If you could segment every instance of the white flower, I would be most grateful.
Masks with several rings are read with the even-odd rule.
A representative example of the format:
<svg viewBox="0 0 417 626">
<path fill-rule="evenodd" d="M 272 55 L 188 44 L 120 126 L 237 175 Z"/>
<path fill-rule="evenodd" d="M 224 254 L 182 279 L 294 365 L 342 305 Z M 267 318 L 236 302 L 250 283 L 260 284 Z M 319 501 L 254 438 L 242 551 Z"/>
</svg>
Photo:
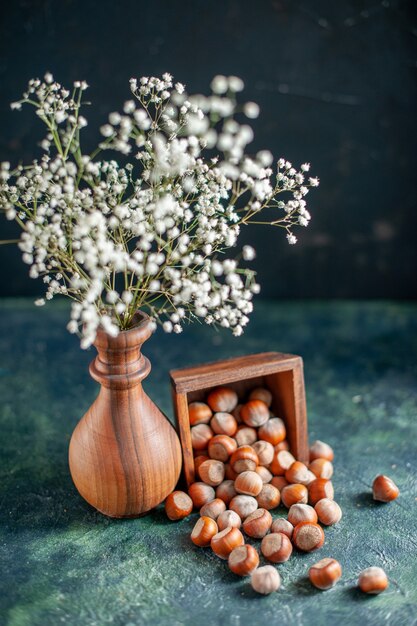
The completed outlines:
<svg viewBox="0 0 417 626">
<path fill-rule="evenodd" d="M 22 103 L 18 101 L 14 102 L 13 101 L 10 105 L 10 108 L 13 110 L 21 110 L 22 107 Z"/>
<path fill-rule="evenodd" d="M 292 245 L 296 244 L 297 240 L 297 239 L 292 233 L 288 233 L 287 236 L 288 243 Z"/>
<path fill-rule="evenodd" d="M 185 89 L 184 85 L 182 83 L 178 82 L 175 84 L 175 88 L 176 90 L 179 94 L 183 94 Z"/>
<path fill-rule="evenodd" d="M 249 245 L 245 245 L 242 250 L 243 258 L 246 261 L 251 261 L 256 258 L 256 253 L 254 248 L 253 247 Z"/>
<path fill-rule="evenodd" d="M 244 82 L 238 77 L 234 76 L 230 76 L 228 80 L 230 90 L 234 92 L 239 92 L 243 90 L 244 88 Z"/>
<path fill-rule="evenodd" d="M 44 306 L 45 304 L 45 300 L 42 298 L 40 298 L 34 301 L 35 305 L 41 307 L 39 306 Z"/>
<path fill-rule="evenodd" d="M 244 105 L 243 109 L 244 113 L 248 118 L 252 119 L 256 119 L 259 115 L 260 110 L 258 105 L 254 102 L 248 102 Z"/>
<path fill-rule="evenodd" d="M 228 81 L 226 77 L 221 75 L 216 75 L 211 83 L 211 87 L 214 93 L 218 94 L 222 94 L 226 92 L 229 86 Z"/>
</svg>

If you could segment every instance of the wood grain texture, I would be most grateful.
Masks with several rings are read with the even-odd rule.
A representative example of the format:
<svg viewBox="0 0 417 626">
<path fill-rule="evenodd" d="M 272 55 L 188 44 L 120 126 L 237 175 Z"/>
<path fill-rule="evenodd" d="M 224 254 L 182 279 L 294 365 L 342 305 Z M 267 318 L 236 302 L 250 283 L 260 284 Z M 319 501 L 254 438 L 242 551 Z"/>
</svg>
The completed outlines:
<svg viewBox="0 0 417 626">
<path fill-rule="evenodd" d="M 292 453 L 302 462 L 308 462 L 308 429 L 302 358 L 295 355 L 271 352 L 243 356 L 176 370 L 170 371 L 174 408 L 182 446 L 184 463 L 184 477 L 188 486 L 195 481 L 195 472 L 188 409 L 188 403 L 195 401 L 204 401 L 210 389 L 220 385 L 227 385 L 235 389 L 240 398 L 245 398 L 251 389 L 260 386 L 268 388 L 273 395 L 272 408 L 275 415 L 283 418 L 286 424 L 288 439 Z"/>
<path fill-rule="evenodd" d="M 82 497 L 99 511 L 111 517 L 136 517 L 144 514 L 159 504 L 175 488 L 181 469 L 181 450 L 176 432 L 167 419 L 143 390 L 141 382 L 149 373 L 151 368 L 148 359 L 141 354 L 141 345 L 152 333 L 149 317 L 141 313 L 137 317 L 137 327 L 123 332 L 114 338 L 99 330 L 95 343 L 98 355 L 90 366 L 90 375 L 102 385 L 97 398 L 74 430 L 69 447 L 69 462 L 72 479 Z"/>
</svg>

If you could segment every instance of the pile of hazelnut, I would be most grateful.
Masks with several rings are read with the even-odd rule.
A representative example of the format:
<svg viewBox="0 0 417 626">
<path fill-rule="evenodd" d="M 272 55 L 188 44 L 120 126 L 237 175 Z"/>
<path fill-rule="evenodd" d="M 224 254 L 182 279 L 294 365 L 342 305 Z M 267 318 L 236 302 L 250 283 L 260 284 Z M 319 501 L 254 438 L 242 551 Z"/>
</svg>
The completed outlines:
<svg viewBox="0 0 417 626">
<path fill-rule="evenodd" d="M 308 466 L 292 457 L 286 437 L 286 428 L 282 419 L 271 414 L 272 393 L 266 388 L 254 388 L 244 404 L 240 404 L 236 391 L 227 387 L 217 387 L 208 394 L 205 402 L 192 402 L 188 406 L 196 475 L 200 480 L 190 486 L 188 492 L 175 491 L 166 498 L 165 509 L 170 520 L 179 520 L 190 514 L 194 508 L 199 509 L 200 516 L 191 533 L 191 542 L 200 547 L 210 547 L 217 556 L 228 561 L 229 570 L 240 576 L 251 576 L 251 585 L 255 591 L 265 595 L 280 588 L 280 575 L 272 565 L 258 567 L 260 560 L 258 551 L 254 546 L 245 542 L 244 534 L 252 539 L 261 539 L 260 550 L 266 560 L 275 564 L 287 561 L 295 548 L 301 551 L 310 552 L 323 547 L 325 536 L 322 526 L 335 525 L 342 517 L 341 507 L 335 502 L 332 481 L 334 452 L 325 442 L 315 441 L 310 448 L 310 461 Z M 309 569 L 309 580 L 318 589 L 330 589 L 342 576 L 341 564 L 333 558 L 324 558 Z M 373 567 L 363 571 L 359 578 L 359 588 L 368 593 L 381 593 L 388 585 L 388 580 L 382 568 Z M 395 484 L 386 476 L 378 476 L 374 482 L 374 498 L 384 501 L 395 499 L 399 492 Z M 276 509 L 282 503 L 288 510 L 287 519 L 281 517 L 274 519 L 269 511 Z"/>
</svg>

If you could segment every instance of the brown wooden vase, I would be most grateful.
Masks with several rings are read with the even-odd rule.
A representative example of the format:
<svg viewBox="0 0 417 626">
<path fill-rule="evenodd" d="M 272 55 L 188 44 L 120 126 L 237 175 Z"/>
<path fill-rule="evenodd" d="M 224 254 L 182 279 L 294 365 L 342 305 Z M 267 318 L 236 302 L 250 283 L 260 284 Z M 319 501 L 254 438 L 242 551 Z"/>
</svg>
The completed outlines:
<svg viewBox="0 0 417 626">
<path fill-rule="evenodd" d="M 179 440 L 173 426 L 142 389 L 142 380 L 149 374 L 151 367 L 148 359 L 141 354 L 142 345 L 152 333 L 152 327 L 149 317 L 140 311 L 136 317 L 135 328 L 120 332 L 117 337 L 111 337 L 99 329 L 94 345 L 99 353 L 90 365 L 90 375 L 102 385 L 96 400 L 75 428 L 69 445 L 69 462 L 72 478 L 81 496 L 90 504 L 101 512 L 111 517 L 133 517 L 142 515 L 161 503 L 175 487 L 181 470 L 181 450 Z"/>
</svg>

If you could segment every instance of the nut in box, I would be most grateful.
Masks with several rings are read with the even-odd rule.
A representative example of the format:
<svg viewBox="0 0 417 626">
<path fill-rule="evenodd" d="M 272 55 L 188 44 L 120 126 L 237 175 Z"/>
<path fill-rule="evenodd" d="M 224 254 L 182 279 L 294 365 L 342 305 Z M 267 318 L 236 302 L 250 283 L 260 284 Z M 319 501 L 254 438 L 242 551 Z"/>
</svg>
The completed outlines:
<svg viewBox="0 0 417 626">
<path fill-rule="evenodd" d="M 212 363 L 170 371 L 174 406 L 182 446 L 184 474 L 187 485 L 191 485 L 196 479 L 195 464 L 192 441 L 189 406 L 193 402 L 205 402 L 210 393 L 220 386 L 232 389 L 237 395 L 239 402 L 245 402 L 252 390 L 260 388 L 270 391 L 271 397 L 270 410 L 273 415 L 282 419 L 285 423 L 286 435 L 291 453 L 300 461 L 308 464 L 309 458 L 306 405 L 302 360 L 299 356 L 274 352 L 269 352 L 223 360 Z M 227 415 L 227 398 L 223 409 L 220 400 L 216 421 L 219 432 L 227 433 L 229 428 L 233 429 L 233 424 L 228 424 Z M 253 416 L 248 413 L 245 420 L 246 424 L 253 422 L 253 426 L 258 426 L 256 411 Z M 201 435 L 201 451 L 206 447 L 203 429 Z"/>
</svg>

